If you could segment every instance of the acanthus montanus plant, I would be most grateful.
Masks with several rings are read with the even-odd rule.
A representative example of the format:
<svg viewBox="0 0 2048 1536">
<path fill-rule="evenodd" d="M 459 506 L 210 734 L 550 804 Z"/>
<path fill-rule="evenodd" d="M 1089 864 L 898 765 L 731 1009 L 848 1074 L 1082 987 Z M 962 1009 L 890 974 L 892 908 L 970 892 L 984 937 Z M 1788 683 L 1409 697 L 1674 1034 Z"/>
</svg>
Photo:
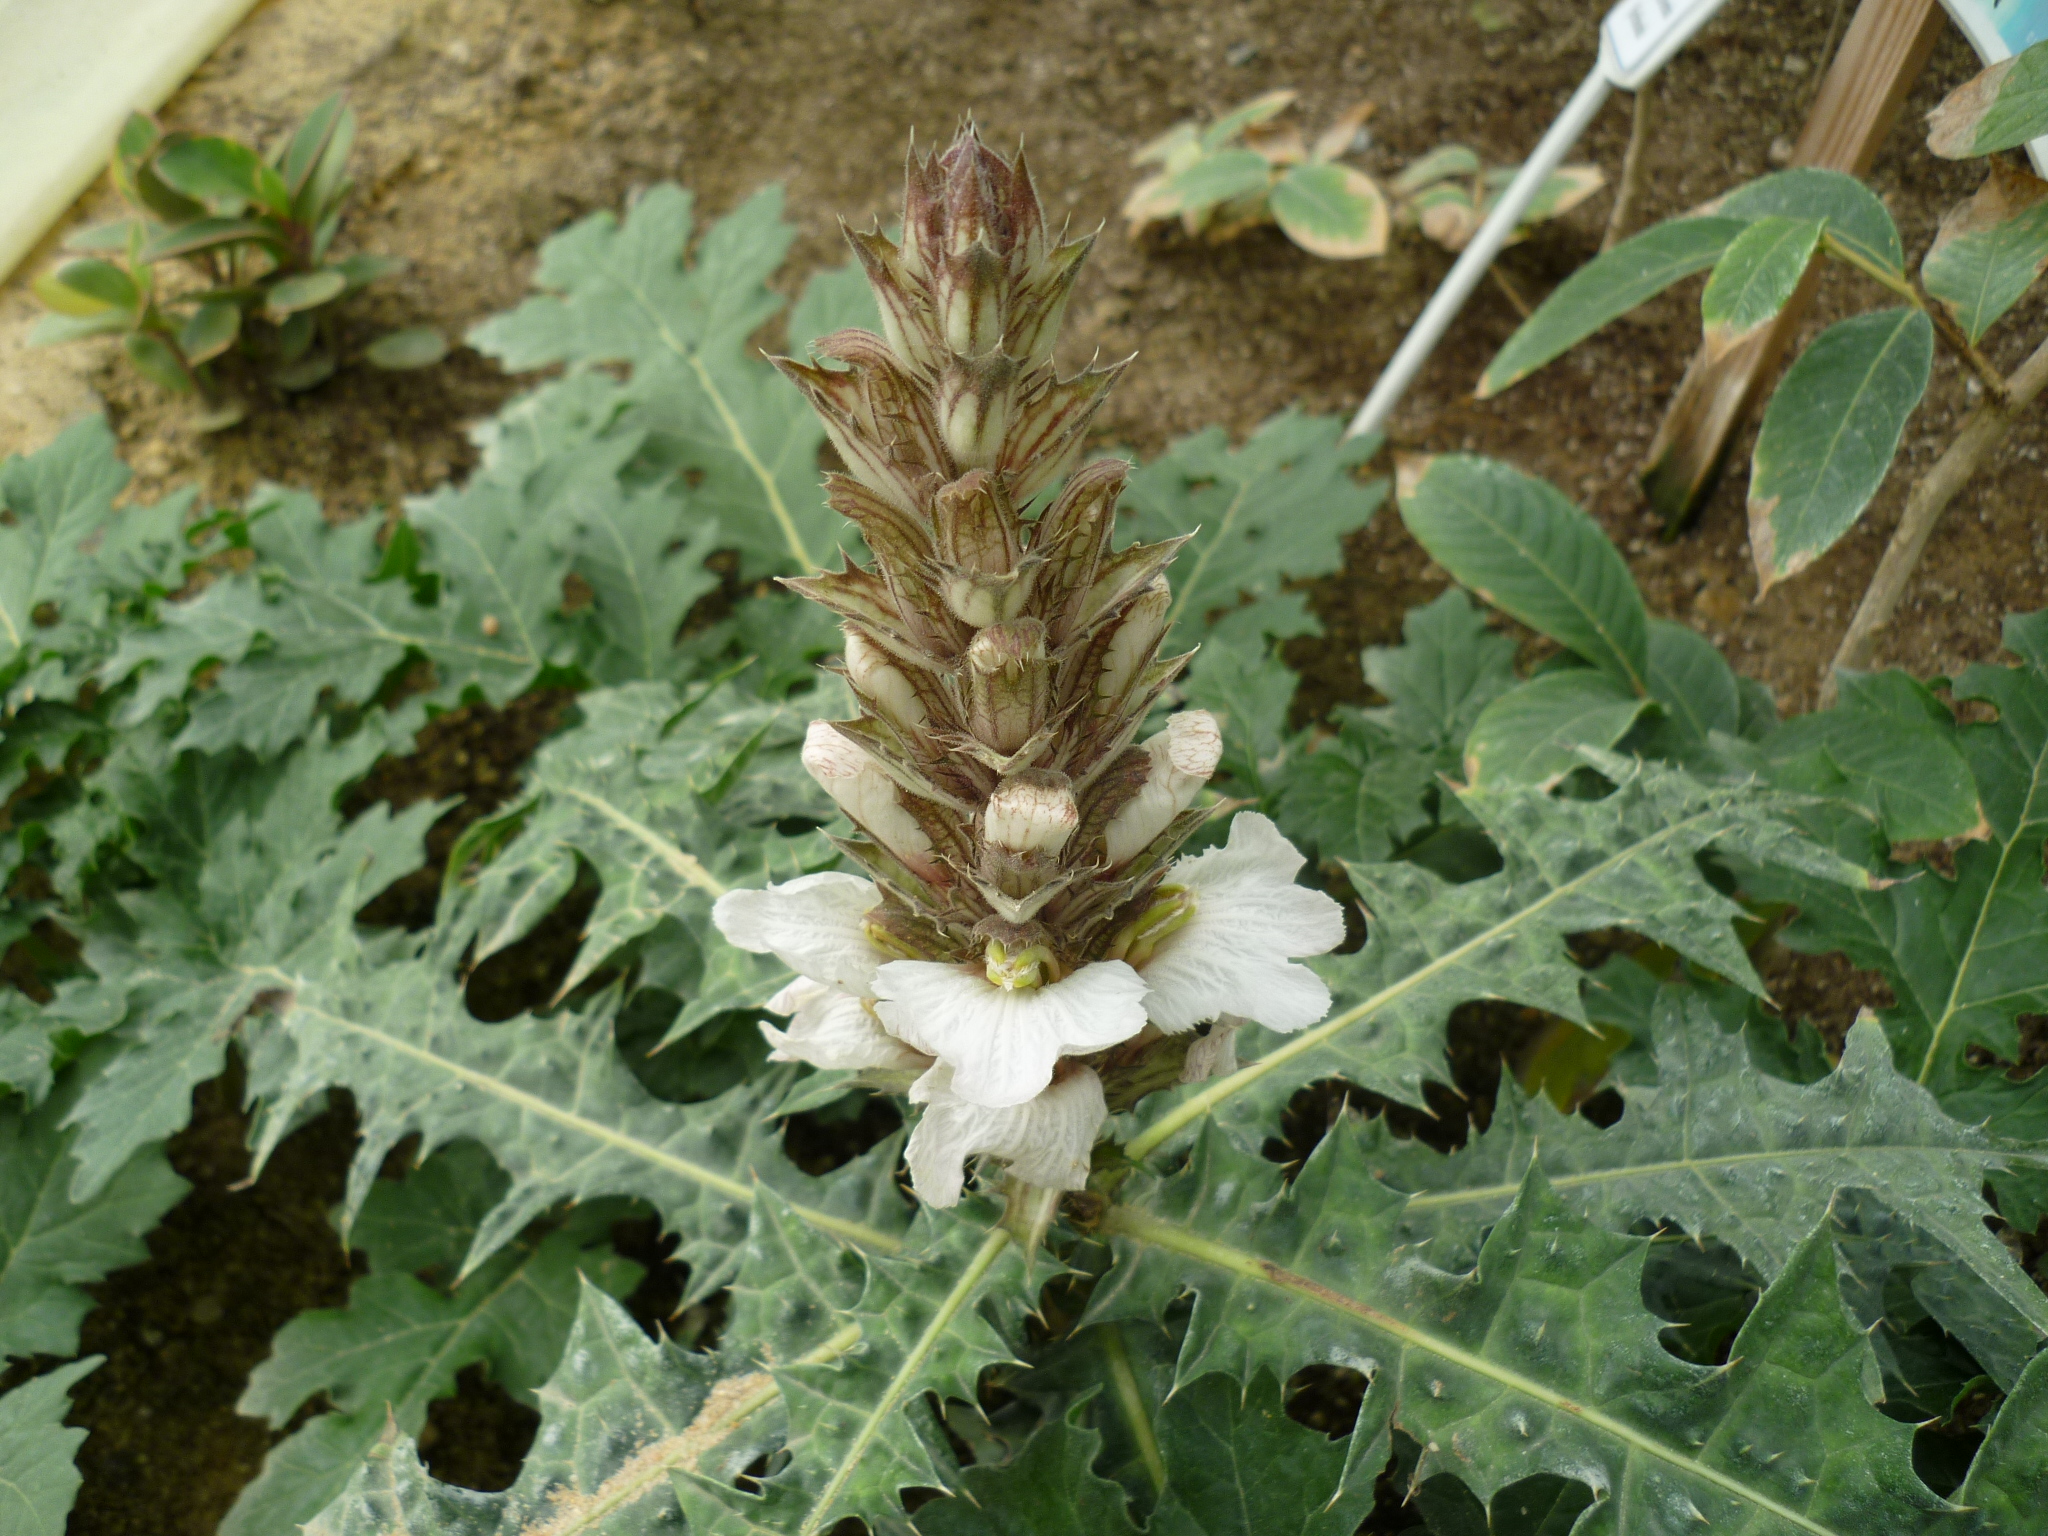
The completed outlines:
<svg viewBox="0 0 2048 1536">
<path fill-rule="evenodd" d="M 1083 1188 L 1105 1116 L 1156 1088 L 1233 1069 L 1233 1032 L 1245 1018 L 1283 1032 L 1316 1023 L 1330 1006 L 1325 984 L 1296 960 L 1333 949 L 1344 933 L 1340 908 L 1293 881 L 1304 860 L 1265 816 L 1238 814 L 1224 846 L 1175 857 L 1212 810 L 1195 804 L 1221 753 L 1217 721 L 1199 709 L 1173 714 L 1145 741 L 1137 735 L 1188 658 L 1160 656 L 1171 604 L 1165 572 L 1181 541 L 1112 547 L 1126 464 L 1113 458 L 1077 466 L 1087 425 L 1124 364 L 1060 379 L 1051 359 L 1068 295 L 1091 242 L 1049 232 L 1021 152 L 1013 163 L 983 146 L 970 125 L 942 155 L 910 156 L 901 245 L 877 231 L 848 234 L 879 301 L 885 336 L 847 329 L 815 342 L 816 364 L 777 360 L 817 410 L 848 471 L 827 476 L 828 501 L 860 528 L 874 561 L 787 583 L 843 619 L 843 670 L 860 707 L 855 720 L 811 722 L 802 761 L 857 828 L 839 846 L 869 876 L 829 872 L 720 898 L 715 919 L 733 944 L 782 959 L 799 977 L 768 1004 L 789 1026 L 763 1026 L 779 1059 L 900 1076 L 923 1111 L 906 1153 L 917 1194 L 937 1206 L 958 1201 L 969 1157 L 999 1157 L 1016 1183 L 1048 1192 Z"/>
</svg>

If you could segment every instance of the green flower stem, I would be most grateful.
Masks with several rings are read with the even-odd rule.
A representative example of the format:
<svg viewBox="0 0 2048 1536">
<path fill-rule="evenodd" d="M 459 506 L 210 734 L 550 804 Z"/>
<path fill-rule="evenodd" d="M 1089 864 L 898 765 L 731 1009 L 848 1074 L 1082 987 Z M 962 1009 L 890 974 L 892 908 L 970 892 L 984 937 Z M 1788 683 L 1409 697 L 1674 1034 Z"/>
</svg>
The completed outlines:
<svg viewBox="0 0 2048 1536">
<path fill-rule="evenodd" d="M 1102 1326 L 1099 1333 L 1119 1406 L 1136 1442 L 1150 1480 L 1157 1492 L 1163 1494 L 1167 1486 L 1167 1471 L 1152 1422 L 1144 1404 L 1122 1335 L 1116 1324 Z"/>
</svg>

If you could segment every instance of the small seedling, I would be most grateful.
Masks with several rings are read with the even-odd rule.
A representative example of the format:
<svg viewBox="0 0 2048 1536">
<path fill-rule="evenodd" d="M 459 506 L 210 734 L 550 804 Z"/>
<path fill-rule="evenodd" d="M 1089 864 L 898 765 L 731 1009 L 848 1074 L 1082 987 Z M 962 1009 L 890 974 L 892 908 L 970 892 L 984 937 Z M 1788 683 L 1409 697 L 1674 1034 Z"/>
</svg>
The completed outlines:
<svg viewBox="0 0 2048 1536">
<path fill-rule="evenodd" d="M 233 138 L 164 132 L 145 114 L 131 114 L 117 141 L 109 172 L 130 213 L 80 232 L 67 243 L 76 256 L 35 280 L 35 292 L 51 310 L 31 337 L 39 345 L 117 333 L 137 371 L 167 391 L 200 397 L 209 429 L 239 421 L 245 403 L 220 380 L 215 364 L 231 356 L 246 359 L 279 390 L 304 391 L 332 376 L 342 356 L 332 317 L 341 300 L 404 266 L 399 258 L 363 253 L 334 258 L 330 254 L 354 183 L 345 173 L 355 134 L 354 115 L 336 95 L 325 100 L 267 157 Z M 365 348 L 364 359 L 381 368 L 417 368 L 439 361 L 448 348 L 438 331 L 420 326 L 386 334 Z"/>
<path fill-rule="evenodd" d="M 1384 187 L 1340 159 L 1364 147 L 1364 126 L 1375 106 L 1362 101 L 1342 114 L 1311 143 L 1296 128 L 1273 123 L 1298 94 L 1278 89 L 1243 104 L 1206 126 L 1184 121 L 1138 151 L 1132 163 L 1160 168 L 1131 192 L 1123 210 L 1134 238 L 1156 225 L 1177 219 L 1188 234 L 1222 242 L 1266 223 L 1277 224 L 1293 242 L 1314 254 L 1343 259 L 1383 254 L 1393 224 L 1415 227 L 1448 250 L 1462 250 L 1518 168 L 1486 166 L 1467 145 L 1446 144 L 1413 162 Z M 1602 172 L 1591 164 L 1561 167 L 1539 191 L 1518 234 L 1577 205 L 1605 184 Z"/>
</svg>

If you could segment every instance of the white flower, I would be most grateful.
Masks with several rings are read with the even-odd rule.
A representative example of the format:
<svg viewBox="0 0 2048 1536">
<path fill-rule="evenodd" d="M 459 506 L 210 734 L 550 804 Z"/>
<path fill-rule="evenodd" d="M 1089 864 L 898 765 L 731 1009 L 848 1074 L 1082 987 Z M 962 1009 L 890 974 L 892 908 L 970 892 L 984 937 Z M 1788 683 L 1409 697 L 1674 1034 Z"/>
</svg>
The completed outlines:
<svg viewBox="0 0 2048 1536">
<path fill-rule="evenodd" d="M 855 824 L 916 872 L 933 879 L 940 869 L 933 858 L 930 837 L 900 798 L 896 784 L 859 745 L 824 720 L 811 720 L 800 759 L 806 770 Z"/>
<path fill-rule="evenodd" d="M 882 1023 L 899 1038 L 951 1068 L 950 1091 L 978 1107 L 1003 1108 L 1025 1104 L 1049 1085 L 1058 1057 L 1095 1051 L 1126 1040 L 1144 1028 L 1146 983 L 1122 960 L 1092 963 L 1053 984 L 1009 989 L 990 982 L 984 968 L 898 959 L 880 967 L 872 987 Z"/>
<path fill-rule="evenodd" d="M 930 1205 L 949 1208 L 961 1198 L 965 1159 L 981 1153 L 1006 1159 L 1014 1176 L 1027 1183 L 1059 1191 L 1085 1188 L 1093 1145 L 1107 1114 L 1101 1082 L 1093 1071 L 1080 1067 L 1022 1104 L 994 1109 L 957 1096 L 952 1069 L 942 1063 L 920 1078 L 910 1091 L 910 1098 L 927 1106 L 907 1145 L 906 1156 L 918 1197 Z"/>
<path fill-rule="evenodd" d="M 877 967 L 885 957 L 866 939 L 862 919 L 882 899 L 872 882 L 846 873 L 825 872 L 757 890 L 735 890 L 720 896 L 713 909 L 714 923 L 732 944 L 751 953 L 771 953 L 805 978 L 866 995 Z"/>
<path fill-rule="evenodd" d="M 1122 865 L 1149 845 L 1180 813 L 1189 807 L 1220 762 L 1223 741 L 1215 717 L 1206 710 L 1186 710 L 1170 716 L 1166 727 L 1141 745 L 1149 760 L 1148 777 L 1136 796 L 1113 815 L 1104 830 L 1106 854 L 1111 867 Z"/>
<path fill-rule="evenodd" d="M 1343 940 L 1344 924 L 1341 908 L 1327 896 L 1292 883 L 1304 860 L 1267 817 L 1248 812 L 1234 817 L 1227 845 L 1176 862 L 1166 880 L 1185 888 L 1194 901 L 1193 915 L 1183 927 L 1161 940 L 1143 969 L 1146 1014 L 1162 1031 L 1179 1032 L 1228 1012 L 1280 1031 L 1294 1031 L 1321 1020 L 1331 1003 L 1327 986 L 1311 970 L 1288 961 L 1329 951 Z"/>
<path fill-rule="evenodd" d="M 793 981 L 765 1005 L 772 1011 L 793 1016 L 788 1031 L 763 1022 L 759 1028 L 772 1047 L 771 1060 L 801 1061 L 829 1071 L 874 1068 L 924 1070 L 932 1061 L 887 1033 L 862 997 L 806 978 Z"/>
</svg>

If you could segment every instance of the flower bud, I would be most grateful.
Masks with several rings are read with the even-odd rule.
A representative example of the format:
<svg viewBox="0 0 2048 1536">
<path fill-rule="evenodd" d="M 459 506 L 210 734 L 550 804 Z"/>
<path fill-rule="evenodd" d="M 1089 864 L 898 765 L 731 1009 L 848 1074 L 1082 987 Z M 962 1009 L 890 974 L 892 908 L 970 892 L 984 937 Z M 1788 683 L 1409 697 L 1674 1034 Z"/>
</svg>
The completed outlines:
<svg viewBox="0 0 2048 1536">
<path fill-rule="evenodd" d="M 1135 678 L 1147 663 L 1165 630 L 1172 599 L 1168 583 L 1164 576 L 1156 576 L 1130 604 L 1111 637 L 1095 686 L 1097 713 L 1107 713 L 1125 698 Z"/>
<path fill-rule="evenodd" d="M 1002 754 L 1018 751 L 1042 723 L 1048 699 L 1050 677 L 1046 661 L 1044 624 L 1035 619 L 1025 618 L 983 628 L 967 649 L 971 728 L 979 739 Z"/>
<path fill-rule="evenodd" d="M 1221 760 L 1222 739 L 1214 716 L 1205 710 L 1189 710 L 1171 716 L 1165 729 L 1143 744 L 1150 762 L 1146 782 L 1138 794 L 1111 818 L 1105 830 L 1107 856 L 1112 867 L 1123 864 L 1143 850 L 1194 800 Z"/>
<path fill-rule="evenodd" d="M 983 827 L 987 842 L 1012 854 L 1055 856 L 1062 851 L 1078 826 L 1079 810 L 1067 776 L 1048 770 L 1024 770 L 1006 777 L 995 789 L 985 808 Z"/>
<path fill-rule="evenodd" d="M 997 500 L 989 473 L 977 468 L 939 489 L 934 497 L 932 521 L 935 548 L 941 562 L 978 575 L 1008 573 L 1017 563 L 1019 549 L 1012 521 Z"/>
<path fill-rule="evenodd" d="M 804 767 L 853 822 L 919 874 L 933 877 L 938 869 L 929 837 L 899 797 L 896 785 L 858 744 L 848 739 L 827 720 L 811 721 L 800 757 Z"/>
<path fill-rule="evenodd" d="M 960 253 L 943 259 L 934 275 L 934 298 L 944 325 L 947 347 L 960 356 L 978 357 L 993 351 L 1003 341 L 1008 280 L 1004 262 L 988 245 L 977 241 Z"/>
<path fill-rule="evenodd" d="M 961 468 L 992 468 L 998 464 L 1009 428 L 1018 364 L 997 351 L 979 359 L 956 359 L 941 376 L 937 397 L 939 424 L 947 448 Z"/>
<path fill-rule="evenodd" d="M 925 704 L 906 674 L 893 664 L 888 653 L 854 625 L 843 626 L 844 642 L 844 662 L 848 679 L 857 691 L 891 723 L 905 730 L 915 729 L 927 720 Z"/>
<path fill-rule="evenodd" d="M 1027 571 L 988 576 L 976 575 L 957 575 L 947 579 L 943 592 L 948 609 L 963 622 L 978 629 L 1005 623 L 1019 616 L 1030 596 L 1032 588 L 1031 573 Z"/>
</svg>

